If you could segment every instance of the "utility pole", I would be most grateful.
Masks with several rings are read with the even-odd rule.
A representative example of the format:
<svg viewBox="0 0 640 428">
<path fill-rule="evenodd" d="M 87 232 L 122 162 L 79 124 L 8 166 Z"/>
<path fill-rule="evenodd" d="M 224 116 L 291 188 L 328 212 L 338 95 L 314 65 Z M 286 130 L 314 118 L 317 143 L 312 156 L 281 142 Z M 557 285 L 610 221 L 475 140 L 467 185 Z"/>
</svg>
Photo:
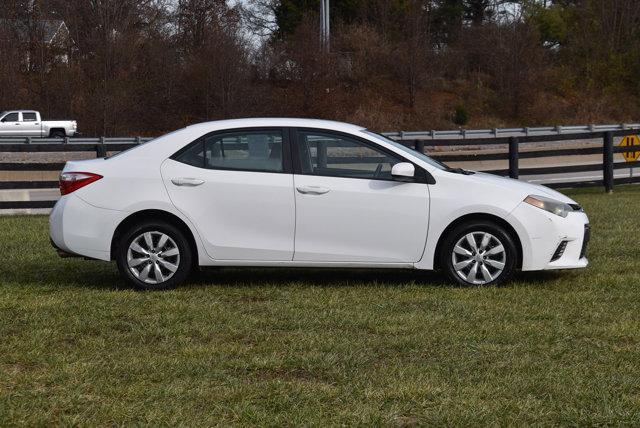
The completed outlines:
<svg viewBox="0 0 640 428">
<path fill-rule="evenodd" d="M 320 14 L 320 39 L 323 53 L 329 53 L 330 49 L 330 9 L 329 0 L 320 0 L 320 7 L 321 5 Z"/>
</svg>

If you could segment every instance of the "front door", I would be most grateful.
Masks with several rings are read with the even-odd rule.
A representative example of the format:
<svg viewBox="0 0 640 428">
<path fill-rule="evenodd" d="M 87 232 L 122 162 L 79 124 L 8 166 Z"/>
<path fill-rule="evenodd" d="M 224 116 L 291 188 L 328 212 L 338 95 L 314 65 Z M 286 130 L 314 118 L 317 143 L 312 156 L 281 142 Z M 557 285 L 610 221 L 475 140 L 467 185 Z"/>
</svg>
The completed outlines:
<svg viewBox="0 0 640 428">
<path fill-rule="evenodd" d="M 282 129 L 269 128 L 217 133 L 204 136 L 164 162 L 162 166 L 162 176 L 172 202 L 196 227 L 209 256 L 215 260 L 262 261 L 291 261 L 293 257 L 295 220 L 295 203 L 293 191 L 293 177 L 290 170 L 290 157 L 282 155 L 290 153 L 285 134 Z"/>
<path fill-rule="evenodd" d="M 11 112 L 4 116 L 0 121 L 0 136 L 19 136 L 23 135 L 21 129 L 20 114 L 17 112 Z"/>
<path fill-rule="evenodd" d="M 294 151 L 297 163 L 294 179 L 296 206 L 296 228 L 294 261 L 392 263 L 408 263 L 417 262 L 421 259 L 426 241 L 429 215 L 429 197 L 427 184 L 417 182 L 407 183 L 393 181 L 390 168 L 396 163 L 406 161 L 398 155 L 387 151 L 372 143 L 342 134 L 311 130 L 297 130 Z"/>
</svg>

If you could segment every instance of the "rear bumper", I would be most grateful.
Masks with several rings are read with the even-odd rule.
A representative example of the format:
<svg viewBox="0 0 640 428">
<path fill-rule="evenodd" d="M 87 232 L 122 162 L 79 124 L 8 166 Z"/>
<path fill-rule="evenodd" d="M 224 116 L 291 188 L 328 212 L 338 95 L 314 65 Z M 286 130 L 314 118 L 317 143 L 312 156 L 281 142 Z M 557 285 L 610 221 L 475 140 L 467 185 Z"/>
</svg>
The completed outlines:
<svg viewBox="0 0 640 428">
<path fill-rule="evenodd" d="M 49 228 L 51 243 L 58 251 L 66 256 L 80 256 L 103 260 L 110 260 L 111 254 L 111 241 L 116 227 L 125 216 L 125 212 L 100 208 L 89 204 L 74 194 L 70 194 L 60 198 L 52 210 L 49 219 Z"/>
</svg>

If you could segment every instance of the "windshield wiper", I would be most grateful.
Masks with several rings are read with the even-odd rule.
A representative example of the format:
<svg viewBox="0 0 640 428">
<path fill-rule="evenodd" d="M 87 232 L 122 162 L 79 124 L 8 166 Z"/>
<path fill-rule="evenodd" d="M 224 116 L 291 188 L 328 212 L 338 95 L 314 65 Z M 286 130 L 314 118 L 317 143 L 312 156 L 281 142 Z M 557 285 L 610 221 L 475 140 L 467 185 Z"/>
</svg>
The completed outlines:
<svg viewBox="0 0 640 428">
<path fill-rule="evenodd" d="M 447 171 L 450 172 L 458 174 L 467 175 L 471 175 L 475 174 L 475 172 L 467 170 L 465 170 L 461 168 L 455 168 L 447 167 Z"/>
</svg>

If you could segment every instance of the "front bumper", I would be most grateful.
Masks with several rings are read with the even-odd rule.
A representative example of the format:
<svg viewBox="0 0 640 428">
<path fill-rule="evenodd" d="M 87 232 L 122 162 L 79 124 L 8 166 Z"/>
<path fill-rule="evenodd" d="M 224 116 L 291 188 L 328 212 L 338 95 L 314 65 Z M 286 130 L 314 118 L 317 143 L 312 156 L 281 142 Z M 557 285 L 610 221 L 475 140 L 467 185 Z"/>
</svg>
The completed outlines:
<svg viewBox="0 0 640 428">
<path fill-rule="evenodd" d="M 570 212 L 566 218 L 552 214 L 523 202 L 510 215 L 510 222 L 515 225 L 521 241 L 523 253 L 522 270 L 569 269 L 586 267 L 589 263 L 586 254 L 586 250 L 590 234 L 589 220 L 586 214 L 581 211 Z"/>
</svg>

